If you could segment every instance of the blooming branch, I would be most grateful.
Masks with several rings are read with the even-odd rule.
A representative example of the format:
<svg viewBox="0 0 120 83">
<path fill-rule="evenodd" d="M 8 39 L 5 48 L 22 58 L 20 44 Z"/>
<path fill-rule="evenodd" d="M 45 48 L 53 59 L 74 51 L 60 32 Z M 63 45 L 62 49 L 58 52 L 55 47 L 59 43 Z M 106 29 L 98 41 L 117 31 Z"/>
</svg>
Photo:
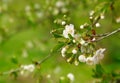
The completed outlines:
<svg viewBox="0 0 120 83">
<path fill-rule="evenodd" d="M 33 64 L 23 65 L 22 65 L 19 67 L 15 69 L 10 70 L 5 72 L 0 72 L 0 75 L 7 75 L 16 73 L 20 72 L 21 75 L 24 75 L 27 71 L 27 73 L 32 72 L 34 71 L 36 67 L 35 66 L 41 65 L 43 63 L 47 60 L 53 55 L 51 54 L 50 54 L 43 59 L 39 61 L 33 62 Z"/>
</svg>

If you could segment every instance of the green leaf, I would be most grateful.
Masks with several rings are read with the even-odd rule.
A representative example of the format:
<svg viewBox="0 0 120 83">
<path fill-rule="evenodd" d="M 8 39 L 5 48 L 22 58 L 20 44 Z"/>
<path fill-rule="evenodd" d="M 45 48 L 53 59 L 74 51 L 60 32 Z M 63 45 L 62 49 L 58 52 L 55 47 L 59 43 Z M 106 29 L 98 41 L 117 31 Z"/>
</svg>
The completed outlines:
<svg viewBox="0 0 120 83">
<path fill-rule="evenodd" d="M 105 72 L 101 65 L 99 64 L 97 64 L 95 69 L 93 69 L 94 74 L 93 77 L 97 78 L 101 78 Z"/>
<path fill-rule="evenodd" d="M 71 34 L 68 34 L 69 37 L 72 41 L 73 39 L 73 38 Z"/>
<path fill-rule="evenodd" d="M 18 76 L 18 73 L 16 72 L 12 72 L 11 74 L 14 78 L 15 80 Z"/>
<path fill-rule="evenodd" d="M 11 60 L 14 64 L 18 64 L 18 61 L 16 57 L 14 55 L 11 59 Z"/>
<path fill-rule="evenodd" d="M 53 33 L 53 36 L 56 38 L 64 37 L 60 34 L 54 33 Z"/>
<path fill-rule="evenodd" d="M 58 38 L 63 37 L 61 33 L 63 29 L 59 28 L 61 29 L 56 29 L 51 31 L 51 34 L 56 38 Z"/>
<path fill-rule="evenodd" d="M 64 77 L 60 77 L 59 82 L 60 83 L 70 83 L 70 80 L 68 78 Z"/>
<path fill-rule="evenodd" d="M 53 48 L 51 52 L 56 52 L 62 47 L 66 44 L 61 42 L 59 43 Z"/>
</svg>

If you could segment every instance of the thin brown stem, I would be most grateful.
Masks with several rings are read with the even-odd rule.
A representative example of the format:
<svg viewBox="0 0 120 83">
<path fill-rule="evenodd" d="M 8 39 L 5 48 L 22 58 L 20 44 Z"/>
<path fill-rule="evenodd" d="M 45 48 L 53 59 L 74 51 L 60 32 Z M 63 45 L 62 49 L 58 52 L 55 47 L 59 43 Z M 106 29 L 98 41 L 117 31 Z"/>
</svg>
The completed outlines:
<svg viewBox="0 0 120 83">
<path fill-rule="evenodd" d="M 120 28 L 118 28 L 118 29 L 111 32 L 112 33 L 106 33 L 108 34 L 104 35 L 101 37 L 93 41 L 94 42 L 100 41 L 101 40 L 114 34 L 118 32 L 120 32 Z"/>
</svg>

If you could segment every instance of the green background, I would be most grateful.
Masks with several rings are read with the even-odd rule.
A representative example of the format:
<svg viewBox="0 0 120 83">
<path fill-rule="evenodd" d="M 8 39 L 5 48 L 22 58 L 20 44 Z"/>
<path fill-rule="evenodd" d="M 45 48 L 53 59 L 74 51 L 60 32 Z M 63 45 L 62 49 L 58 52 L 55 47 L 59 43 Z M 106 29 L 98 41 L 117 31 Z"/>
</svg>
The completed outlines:
<svg viewBox="0 0 120 83">
<path fill-rule="evenodd" d="M 42 59 L 50 53 L 50 51 L 57 43 L 56 41 L 50 33 L 51 29 L 58 29 L 56 28 L 60 26 L 54 23 L 54 20 L 58 19 L 62 19 L 65 14 L 69 19 L 68 23 L 71 23 L 75 25 L 75 28 L 79 29 L 79 26 L 87 22 L 89 23 L 89 12 L 92 10 L 101 3 L 108 2 L 112 2 L 112 0 L 60 0 L 67 3 L 69 3 L 64 7 L 66 8 L 68 12 L 64 13 L 61 12 L 56 15 L 53 14 L 54 8 L 55 10 L 55 5 L 58 0 L 0 0 L 0 72 L 2 72 L 17 68 L 21 64 L 30 64 L 34 61 L 42 60 Z M 6 75 L 0 76 L 0 83 L 53 83 L 57 83 L 59 82 L 59 78 L 62 76 L 66 77 L 68 73 L 73 73 L 75 77 L 74 83 L 89 83 L 93 82 L 94 78 L 92 78 L 92 69 L 95 67 L 80 63 L 80 65 L 76 66 L 72 64 L 67 63 L 61 55 L 60 52 L 57 52 L 45 62 L 40 65 L 40 69 L 36 72 L 37 74 L 34 73 L 26 77 L 24 76 L 20 76 L 19 74 L 18 78 L 14 79 L 12 75 Z M 105 57 L 101 62 L 103 66 L 107 72 L 114 70 L 119 71 L 120 65 L 120 33 L 111 36 L 98 42 L 97 45 L 99 49 L 101 47 L 106 48 Z M 105 19 L 104 20 L 100 20 L 101 27 L 97 28 L 97 33 L 103 33 L 110 32 L 116 29 L 120 26 L 120 23 L 116 23 L 116 19 L 120 18 L 120 4 L 119 6 L 120 1 L 118 0 L 113 0 L 114 2 L 114 9 L 112 12 L 109 7 L 108 10 L 105 15 Z M 32 14 L 28 17 L 25 10 L 26 6 L 30 6 L 31 8 L 30 13 Z M 40 17 L 37 17 L 36 13 L 42 13 Z M 34 9 L 36 4 L 40 6 L 39 7 L 38 9 Z M 51 75 L 51 78 L 47 78 L 47 75 Z M 25 58 L 24 55 L 28 55 Z M 39 78 L 40 82 L 37 82 Z M 51 10 L 49 9 L 52 8 Z"/>
</svg>

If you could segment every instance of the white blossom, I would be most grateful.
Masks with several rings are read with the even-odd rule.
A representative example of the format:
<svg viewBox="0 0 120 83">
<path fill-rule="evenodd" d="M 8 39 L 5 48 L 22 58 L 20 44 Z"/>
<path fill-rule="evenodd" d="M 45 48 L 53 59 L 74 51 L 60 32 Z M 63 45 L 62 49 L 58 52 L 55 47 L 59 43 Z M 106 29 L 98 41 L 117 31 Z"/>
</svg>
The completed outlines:
<svg viewBox="0 0 120 83">
<path fill-rule="evenodd" d="M 86 47 L 82 45 L 81 48 L 81 53 L 85 53 L 86 51 Z"/>
<path fill-rule="evenodd" d="M 106 17 L 103 15 L 101 15 L 100 18 L 103 19 Z"/>
<path fill-rule="evenodd" d="M 100 23 L 96 23 L 95 25 L 96 27 L 100 27 Z"/>
<path fill-rule="evenodd" d="M 20 69 L 21 68 L 20 74 L 23 75 L 28 75 L 29 73 L 34 71 L 35 69 L 35 65 L 33 64 L 29 64 L 31 65 L 21 65 Z"/>
<path fill-rule="evenodd" d="M 92 15 L 91 17 L 90 15 L 89 19 L 93 19 Z"/>
<path fill-rule="evenodd" d="M 67 23 L 64 21 L 63 20 L 61 24 L 64 25 Z"/>
<path fill-rule="evenodd" d="M 94 57 L 94 63 L 97 64 L 100 60 L 104 58 L 104 54 L 102 53 L 107 49 L 103 48 L 99 48 L 101 49 L 98 49 L 95 53 L 93 57 Z"/>
<path fill-rule="evenodd" d="M 21 69 L 24 70 L 31 72 L 33 72 L 35 68 L 36 67 L 32 64 L 28 65 L 21 65 Z"/>
<path fill-rule="evenodd" d="M 74 63 L 77 67 L 79 64 L 79 63 L 76 59 Z"/>
<path fill-rule="evenodd" d="M 79 34 L 75 34 L 74 36 L 75 40 L 79 40 L 81 35 Z"/>
<path fill-rule="evenodd" d="M 65 57 L 66 47 L 63 47 L 61 51 L 62 56 Z"/>
<path fill-rule="evenodd" d="M 78 58 L 79 61 L 81 62 L 85 62 L 86 61 L 86 57 L 84 55 L 80 55 Z"/>
<path fill-rule="evenodd" d="M 83 45 L 85 44 L 85 42 L 81 37 L 80 44 Z"/>
<path fill-rule="evenodd" d="M 116 23 L 120 23 L 120 17 L 119 17 L 117 18 L 116 19 Z"/>
<path fill-rule="evenodd" d="M 77 40 L 73 39 L 73 43 L 76 43 L 76 41 Z"/>
<path fill-rule="evenodd" d="M 64 2 L 59 0 L 59 1 L 56 2 L 56 7 L 58 7 L 59 8 L 64 6 L 65 5 Z"/>
<path fill-rule="evenodd" d="M 82 25 L 81 24 L 80 29 L 83 29 L 84 27 L 84 25 Z"/>
<path fill-rule="evenodd" d="M 69 34 L 68 36 L 69 33 L 73 38 L 74 36 L 74 31 L 75 33 L 74 29 L 74 25 L 72 24 L 68 25 L 66 25 L 65 28 L 65 30 L 63 30 L 63 35 L 65 38 L 69 38 Z"/>
<path fill-rule="evenodd" d="M 49 79 L 50 77 L 51 79 L 51 74 L 48 74 L 46 77 Z"/>
<path fill-rule="evenodd" d="M 72 73 L 68 73 L 67 77 L 72 81 L 74 81 L 74 75 Z"/>
<path fill-rule="evenodd" d="M 75 50 L 74 48 L 72 51 L 73 54 L 76 54 L 77 52 L 76 48 Z"/>
<path fill-rule="evenodd" d="M 92 40 L 93 41 L 97 40 L 96 39 L 95 36 Z"/>
<path fill-rule="evenodd" d="M 89 15 L 91 16 L 96 12 L 92 10 L 93 11 L 90 11 Z"/>
<path fill-rule="evenodd" d="M 86 64 L 91 65 L 95 64 L 94 63 L 94 58 L 92 57 L 87 57 L 86 62 Z"/>
</svg>

